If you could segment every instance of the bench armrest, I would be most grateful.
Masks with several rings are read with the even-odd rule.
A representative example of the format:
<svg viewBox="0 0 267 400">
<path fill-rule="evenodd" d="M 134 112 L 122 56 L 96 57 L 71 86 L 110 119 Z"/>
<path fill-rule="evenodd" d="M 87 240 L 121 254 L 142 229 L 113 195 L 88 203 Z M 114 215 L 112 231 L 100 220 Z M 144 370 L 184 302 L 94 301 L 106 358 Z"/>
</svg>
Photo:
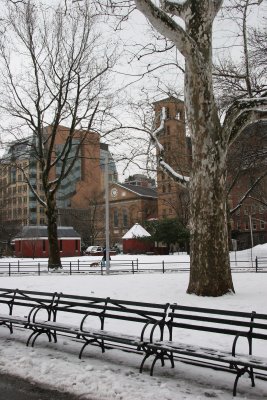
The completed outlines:
<svg viewBox="0 0 267 400">
<path fill-rule="evenodd" d="M 145 324 L 142 330 L 140 339 L 143 343 L 144 339 L 145 333 L 148 327 L 148 326 L 153 325 L 150 331 L 149 339 L 150 343 L 153 343 L 154 339 L 153 337 L 156 329 L 158 326 L 160 330 L 160 336 L 161 334 L 160 340 L 164 339 L 163 338 L 163 335 L 165 323 L 165 321 L 161 320 L 160 321 L 154 322 L 155 323 L 149 321 Z"/>
<path fill-rule="evenodd" d="M 80 326 L 80 331 L 84 331 L 84 324 L 87 318 L 87 317 L 91 316 L 95 316 L 99 318 L 100 320 L 101 328 L 99 329 L 103 330 L 104 328 L 104 314 L 105 313 L 101 312 L 98 314 L 91 312 L 89 312 L 85 314 L 81 321 Z"/>
<path fill-rule="evenodd" d="M 245 337 L 248 341 L 249 350 L 248 354 L 251 355 L 252 355 L 252 339 L 249 333 L 246 335 L 241 335 L 239 332 L 235 337 L 232 346 L 232 356 L 234 356 L 235 358 L 236 352 L 236 346 L 239 338 L 241 337 Z"/>
<path fill-rule="evenodd" d="M 27 318 L 28 318 L 28 323 L 33 323 L 37 322 L 36 319 L 39 312 L 45 310 L 47 313 L 47 321 L 50 321 L 51 319 L 51 313 L 53 313 L 53 308 L 52 310 L 51 306 L 41 305 L 37 305 L 39 306 L 34 306 L 30 311 Z"/>
</svg>

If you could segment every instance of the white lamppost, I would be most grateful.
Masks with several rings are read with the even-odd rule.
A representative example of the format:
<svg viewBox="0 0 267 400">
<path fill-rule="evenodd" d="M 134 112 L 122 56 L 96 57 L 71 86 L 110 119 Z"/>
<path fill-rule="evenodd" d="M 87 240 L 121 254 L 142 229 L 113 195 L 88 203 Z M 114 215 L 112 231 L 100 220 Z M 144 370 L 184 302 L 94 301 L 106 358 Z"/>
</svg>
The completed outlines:
<svg viewBox="0 0 267 400">
<path fill-rule="evenodd" d="M 104 176 L 105 190 L 105 235 L 106 255 L 106 273 L 109 274 L 110 265 L 109 246 L 110 248 L 109 239 L 109 179 L 108 168 L 109 158 L 109 154 L 107 151 L 105 158 L 105 172 Z"/>
</svg>

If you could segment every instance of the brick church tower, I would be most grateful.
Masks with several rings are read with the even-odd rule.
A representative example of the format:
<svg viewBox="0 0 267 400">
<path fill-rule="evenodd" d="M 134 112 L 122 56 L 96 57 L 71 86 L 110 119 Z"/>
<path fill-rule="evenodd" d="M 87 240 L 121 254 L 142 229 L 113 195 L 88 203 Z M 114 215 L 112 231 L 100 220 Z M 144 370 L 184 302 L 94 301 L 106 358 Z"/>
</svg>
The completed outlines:
<svg viewBox="0 0 267 400">
<path fill-rule="evenodd" d="M 160 122 L 160 116 L 162 108 L 165 107 L 166 113 L 166 119 L 164 125 L 164 130 L 159 134 L 158 139 L 164 148 L 164 161 L 170 165 L 177 173 L 187 176 L 190 174 L 190 158 L 191 153 L 190 140 L 186 135 L 185 122 L 185 115 L 184 102 L 174 97 L 170 97 L 161 100 L 154 103 L 154 108 L 156 123 L 157 127 Z M 188 202 L 188 193 L 175 182 L 165 173 L 158 167 L 157 172 L 158 198 L 158 215 L 159 219 L 166 218 L 187 218 Z"/>
</svg>

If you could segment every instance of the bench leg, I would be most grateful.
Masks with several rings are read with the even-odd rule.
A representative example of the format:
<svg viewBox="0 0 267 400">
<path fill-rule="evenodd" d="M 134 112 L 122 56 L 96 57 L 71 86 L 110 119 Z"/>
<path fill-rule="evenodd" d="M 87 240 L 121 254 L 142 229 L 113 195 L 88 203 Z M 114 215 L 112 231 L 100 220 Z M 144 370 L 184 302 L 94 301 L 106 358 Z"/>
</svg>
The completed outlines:
<svg viewBox="0 0 267 400">
<path fill-rule="evenodd" d="M 146 353 L 141 363 L 139 370 L 140 373 L 142 373 L 144 364 L 145 364 L 145 362 L 150 356 L 151 355 L 155 353 L 151 352 L 150 352 L 146 350 Z"/>
<path fill-rule="evenodd" d="M 141 373 L 142 373 L 145 362 L 150 356 L 154 356 L 154 359 L 151 366 L 150 370 L 150 374 L 152 377 L 155 364 L 159 358 L 161 361 L 161 365 L 164 366 L 165 364 L 165 359 L 169 359 L 171 364 L 171 367 L 174 368 L 174 365 L 173 352 L 169 352 L 165 350 L 159 349 L 160 350 L 151 348 L 145 344 L 142 345 L 142 350 L 143 350 L 145 354 L 140 366 L 139 371 Z"/>
<path fill-rule="evenodd" d="M 90 339 L 90 340 L 83 338 L 85 341 L 85 342 L 82 347 L 79 354 L 79 359 L 83 358 L 82 357 L 82 354 L 85 348 L 88 344 L 94 343 L 98 344 L 101 348 L 102 349 L 102 353 L 106 352 L 105 351 L 104 340 L 100 340 L 96 338 Z"/>
<path fill-rule="evenodd" d="M 252 387 L 256 386 L 255 385 L 254 374 L 253 368 L 252 367 L 248 367 L 238 368 L 238 366 L 234 365 L 235 370 L 236 368 L 237 373 L 234 384 L 233 391 L 233 395 L 235 398 L 237 390 L 237 385 L 240 377 L 246 373 L 247 372 L 251 380 Z"/>
<path fill-rule="evenodd" d="M 29 337 L 27 341 L 26 346 L 30 346 L 29 345 L 32 339 L 32 343 L 31 346 L 34 347 L 35 342 L 40 335 L 42 334 L 46 334 L 48 338 L 49 342 L 51 342 L 53 337 L 54 341 L 55 344 L 57 341 L 57 337 L 56 332 L 51 332 L 50 330 L 44 329 L 34 329 L 30 336 Z"/>
<path fill-rule="evenodd" d="M 170 360 L 171 364 L 171 367 L 174 368 L 174 364 L 173 355 L 171 352 L 169 355 L 167 351 L 165 351 L 161 350 L 157 352 L 151 366 L 150 372 L 150 376 L 153 376 L 153 372 L 156 361 L 159 359 L 161 360 L 161 365 L 164 366 L 164 361 L 166 358 Z"/>
<path fill-rule="evenodd" d="M 4 325 L 5 326 L 10 330 L 10 334 L 14 333 L 13 332 L 13 329 L 12 322 L 8 322 L 4 321 L 0 323 L 0 325 Z"/>
</svg>

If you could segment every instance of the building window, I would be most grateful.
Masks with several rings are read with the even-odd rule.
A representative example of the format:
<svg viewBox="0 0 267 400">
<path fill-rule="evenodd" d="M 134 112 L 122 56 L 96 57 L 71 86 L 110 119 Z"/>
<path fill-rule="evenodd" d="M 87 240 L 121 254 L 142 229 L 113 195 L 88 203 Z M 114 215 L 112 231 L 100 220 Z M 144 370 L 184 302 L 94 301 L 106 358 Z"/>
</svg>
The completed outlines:
<svg viewBox="0 0 267 400">
<path fill-rule="evenodd" d="M 60 240 L 60 250 L 62 253 L 63 246 L 63 242 L 64 241 Z"/>
<path fill-rule="evenodd" d="M 262 219 L 260 222 L 260 229 L 263 230 L 265 229 L 265 223 Z"/>
<path fill-rule="evenodd" d="M 123 227 L 127 227 L 128 225 L 128 214 L 126 209 L 123 209 Z"/>
<path fill-rule="evenodd" d="M 245 223 L 245 230 L 249 230 L 249 223 L 247 220 Z"/>
<path fill-rule="evenodd" d="M 165 107 L 166 114 L 166 118 L 169 119 L 170 117 L 170 111 L 169 107 Z"/>
<path fill-rule="evenodd" d="M 11 183 L 15 183 L 16 181 L 16 168 L 12 167 L 11 166 L 10 175 L 10 181 Z"/>
<path fill-rule="evenodd" d="M 253 223 L 253 230 L 257 230 L 257 224 L 254 220 Z"/>
<path fill-rule="evenodd" d="M 46 250 L 46 242 L 44 239 L 42 242 L 42 249 L 44 253 Z"/>
<path fill-rule="evenodd" d="M 75 251 L 78 251 L 78 240 L 75 240 Z"/>
<path fill-rule="evenodd" d="M 118 227 L 118 221 L 119 223 L 118 218 L 118 211 L 116 208 L 113 213 L 113 223 L 114 227 Z"/>
</svg>

